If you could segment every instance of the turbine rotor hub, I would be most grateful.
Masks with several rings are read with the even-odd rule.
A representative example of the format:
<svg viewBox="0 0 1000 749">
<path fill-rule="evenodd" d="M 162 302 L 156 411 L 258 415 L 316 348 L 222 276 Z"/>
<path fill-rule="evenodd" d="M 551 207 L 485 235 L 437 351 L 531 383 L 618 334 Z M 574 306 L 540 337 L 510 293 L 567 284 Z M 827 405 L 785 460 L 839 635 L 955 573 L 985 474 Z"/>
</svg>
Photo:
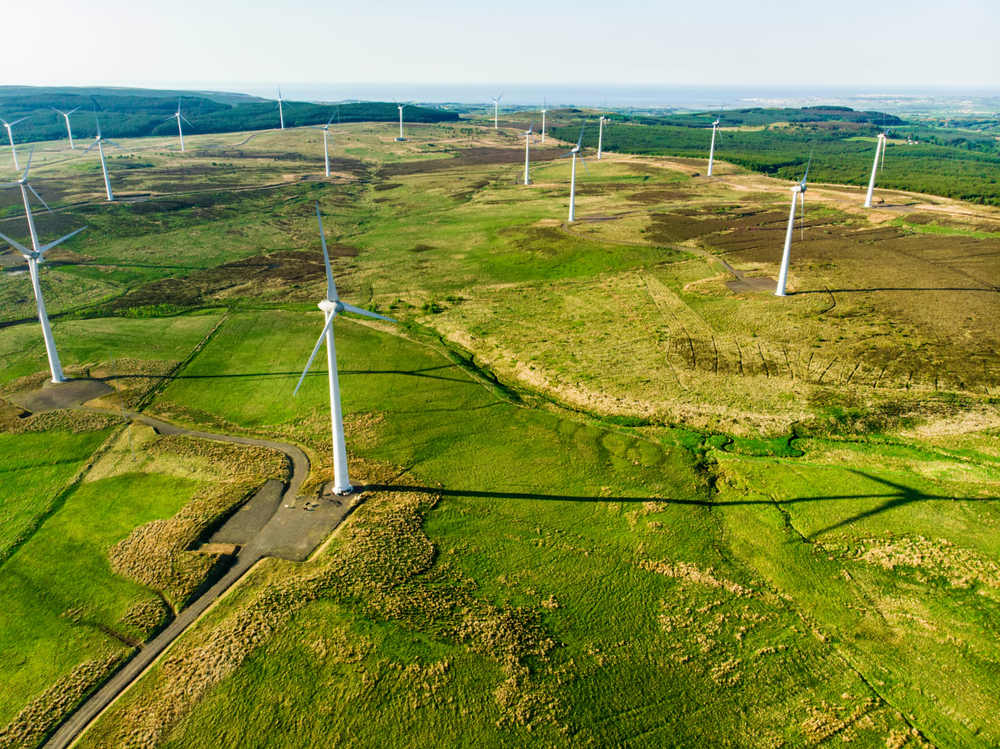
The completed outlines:
<svg viewBox="0 0 1000 749">
<path fill-rule="evenodd" d="M 329 300 L 324 300 L 319 302 L 318 307 L 326 313 L 336 314 L 342 311 L 343 307 L 339 301 L 334 302 Z"/>
</svg>

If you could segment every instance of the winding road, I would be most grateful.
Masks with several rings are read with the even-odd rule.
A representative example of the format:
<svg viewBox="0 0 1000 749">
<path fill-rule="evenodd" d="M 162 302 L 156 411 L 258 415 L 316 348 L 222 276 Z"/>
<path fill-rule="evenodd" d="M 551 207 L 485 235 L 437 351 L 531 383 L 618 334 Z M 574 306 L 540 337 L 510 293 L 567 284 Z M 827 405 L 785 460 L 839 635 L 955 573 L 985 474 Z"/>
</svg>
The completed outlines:
<svg viewBox="0 0 1000 749">
<path fill-rule="evenodd" d="M 354 504 L 326 497 L 300 508 L 296 502 L 299 490 L 309 474 L 310 464 L 304 452 L 296 446 L 273 441 L 210 433 L 179 427 L 143 414 L 127 413 L 128 420 L 144 423 L 163 435 L 179 435 L 236 444 L 269 448 L 285 454 L 292 462 L 292 476 L 276 512 L 251 540 L 242 547 L 233 564 L 222 577 L 178 615 L 158 636 L 143 645 L 133 657 L 65 719 L 44 745 L 44 749 L 66 749 L 74 744 L 94 721 L 136 682 L 171 646 L 184 632 L 194 624 L 220 600 L 263 558 L 272 557 L 301 561 L 348 515 Z M 117 416 L 122 412 L 76 405 L 76 409 Z"/>
</svg>

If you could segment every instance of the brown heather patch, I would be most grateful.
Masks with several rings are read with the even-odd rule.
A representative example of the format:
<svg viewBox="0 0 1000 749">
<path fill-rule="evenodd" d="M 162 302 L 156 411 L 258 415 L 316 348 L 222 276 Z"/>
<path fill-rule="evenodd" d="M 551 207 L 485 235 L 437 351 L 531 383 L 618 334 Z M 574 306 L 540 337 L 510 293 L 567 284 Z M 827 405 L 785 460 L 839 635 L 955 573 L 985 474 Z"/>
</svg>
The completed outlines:
<svg viewBox="0 0 1000 749">
<path fill-rule="evenodd" d="M 82 663 L 26 705 L 8 725 L 0 728 L 0 749 L 20 749 L 37 745 L 50 730 L 54 729 L 64 715 L 88 693 L 92 687 L 107 678 L 123 658 L 123 654 L 114 654 L 100 660 L 93 660 Z"/>
<path fill-rule="evenodd" d="M 833 544 L 823 546 L 824 550 L 837 553 L 846 558 L 853 559 L 890 570 L 900 567 L 915 571 L 918 579 L 923 582 L 929 577 L 945 578 L 951 585 L 960 588 L 970 588 L 977 582 L 995 590 L 1000 588 L 1000 567 L 995 562 L 984 559 L 977 552 L 955 546 L 945 539 L 928 539 L 922 536 L 914 538 L 877 538 L 863 539 L 853 542 L 849 548 Z"/>
<path fill-rule="evenodd" d="M 138 629 L 143 635 L 144 640 L 161 625 L 171 613 L 168 606 L 162 599 L 158 598 L 145 598 L 138 601 L 120 618 L 119 623 Z"/>
<path fill-rule="evenodd" d="M 35 415 L 23 416 L 26 412 L 19 407 L 0 398 L 0 432 L 13 433 L 28 433 L 59 430 L 76 434 L 107 429 L 115 425 L 118 421 L 110 416 L 73 410 L 65 410 L 53 411 Z"/>
</svg>

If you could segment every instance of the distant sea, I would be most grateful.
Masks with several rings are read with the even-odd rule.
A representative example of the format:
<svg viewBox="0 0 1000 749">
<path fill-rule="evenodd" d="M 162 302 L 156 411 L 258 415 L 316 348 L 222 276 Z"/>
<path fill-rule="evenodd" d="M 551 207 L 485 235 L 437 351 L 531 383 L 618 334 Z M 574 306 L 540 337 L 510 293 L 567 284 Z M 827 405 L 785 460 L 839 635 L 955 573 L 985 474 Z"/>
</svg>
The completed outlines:
<svg viewBox="0 0 1000 749">
<path fill-rule="evenodd" d="M 869 89 L 851 87 L 713 86 L 626 86 L 620 85 L 582 86 L 559 84 L 492 83 L 480 85 L 458 84 L 384 83 L 360 84 L 301 84 L 281 82 L 284 99 L 319 102 L 335 102 L 348 100 L 381 101 L 394 100 L 426 104 L 491 105 L 491 98 L 502 94 L 501 106 L 540 107 L 544 100 L 551 107 L 573 106 L 646 109 L 660 108 L 697 110 L 757 106 L 805 106 L 827 104 L 913 113 L 934 111 L 973 112 L 1000 112 L 1000 90 L 986 90 L 904 87 Z M 274 99 L 277 95 L 277 83 L 230 83 L 199 87 L 203 90 L 233 91 Z"/>
</svg>

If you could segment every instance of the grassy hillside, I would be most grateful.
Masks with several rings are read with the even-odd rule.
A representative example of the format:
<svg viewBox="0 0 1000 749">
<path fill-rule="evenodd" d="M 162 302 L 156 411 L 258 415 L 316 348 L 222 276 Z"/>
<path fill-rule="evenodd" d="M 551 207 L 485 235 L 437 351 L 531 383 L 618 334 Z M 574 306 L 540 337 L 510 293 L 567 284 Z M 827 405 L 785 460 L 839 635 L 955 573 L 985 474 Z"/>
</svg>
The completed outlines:
<svg viewBox="0 0 1000 749">
<path fill-rule="evenodd" d="M 333 177 L 323 176 L 323 142 L 315 130 L 193 137 L 184 156 L 165 137 L 127 141 L 137 158 L 109 161 L 113 181 L 131 201 L 106 205 L 98 173 L 54 143 L 38 148 L 37 186 L 57 210 L 37 217 L 43 237 L 90 224 L 43 267 L 43 284 L 70 375 L 111 378 L 107 351 L 113 348 L 124 387 L 120 401 L 182 425 L 296 443 L 313 461 L 303 495 L 311 498 L 333 474 L 323 358 L 296 397 L 291 394 L 323 320 L 316 304 L 326 289 L 314 210 L 320 203 L 341 298 L 399 319 L 393 325 L 338 318 L 335 331 L 352 478 L 371 487 L 349 518 L 308 562 L 266 561 L 206 616 L 85 735 L 80 746 L 411 746 L 990 747 L 1000 741 L 997 700 L 1000 493 L 1000 334 L 992 323 L 1000 312 L 1000 210 L 878 187 L 878 207 L 866 211 L 858 186 L 811 185 L 804 226 L 794 234 L 787 298 L 772 295 L 788 218 L 788 182 L 720 163 L 716 179 L 703 178 L 705 159 L 613 154 L 576 173 L 577 222 L 566 224 L 571 166 L 557 143 L 532 151 L 532 186 L 520 184 L 525 145 L 515 134 L 465 122 L 422 125 L 400 144 L 393 124 L 340 124 Z M 136 460 L 122 432 L 85 457 L 99 437 L 78 437 L 59 422 L 24 416 L 3 400 L 11 448 L 31 423 L 32 461 L 11 454 L 0 469 L 28 471 L 11 506 L 38 515 L 30 491 L 55 485 L 84 460 L 94 465 L 6 565 L 28 583 L 10 588 L 11 611 L 30 612 L 32 599 L 64 649 L 51 664 L 42 658 L 48 632 L 0 619 L 11 677 L 2 702 L 0 746 L 35 746 L 59 716 L 168 615 L 149 601 L 179 609 L 213 566 L 196 541 L 278 465 L 135 429 Z M 40 384 L 46 367 L 36 322 L 18 258 L 2 253 L 0 353 L 5 395 Z M 24 237 L 15 194 L 3 193 L 2 232 Z M 72 585 L 71 545 L 97 583 Z M 66 467 L 48 465 L 55 449 L 67 454 Z M 668 126 L 611 126 L 610 134 Z"/>
<path fill-rule="evenodd" d="M 810 155 L 814 155 L 809 179 L 819 182 L 867 186 L 874 158 L 875 138 L 883 125 L 880 113 L 854 113 L 841 119 L 824 111 L 818 115 L 811 109 L 799 110 L 756 110 L 725 112 L 716 147 L 716 158 L 768 176 L 800 180 Z M 995 137 L 984 133 L 941 130 L 888 118 L 886 124 L 892 130 L 883 170 L 878 174 L 879 187 L 938 195 L 981 204 L 1000 205 L 1000 186 L 996 183 L 1000 168 L 1000 146 Z M 702 114 L 648 120 L 646 125 L 612 121 L 605 131 L 603 148 L 613 152 L 636 154 L 658 154 L 707 159 L 714 115 Z M 573 142 L 580 135 L 578 125 L 552 128 L 553 136 Z M 584 144 L 592 149 L 597 147 L 596 123 L 591 122 L 584 136 Z"/>
</svg>

